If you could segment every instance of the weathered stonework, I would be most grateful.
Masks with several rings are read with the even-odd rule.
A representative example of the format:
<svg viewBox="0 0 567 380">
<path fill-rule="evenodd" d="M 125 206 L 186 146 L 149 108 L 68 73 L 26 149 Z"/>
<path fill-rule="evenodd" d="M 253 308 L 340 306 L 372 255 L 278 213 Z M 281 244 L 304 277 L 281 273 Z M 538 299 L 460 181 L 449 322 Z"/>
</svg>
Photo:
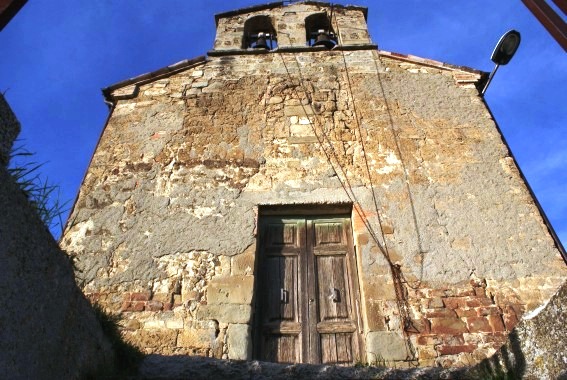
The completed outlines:
<svg viewBox="0 0 567 380">
<path fill-rule="evenodd" d="M 364 8 L 334 6 L 332 23 L 339 37 L 339 46 L 332 50 L 305 46 L 304 18 L 313 12 L 330 11 L 328 5 L 311 2 L 218 15 L 215 49 L 205 58 L 188 61 L 110 87 L 104 91 L 114 106 L 60 244 L 77 257 L 78 275 L 86 294 L 112 312 L 121 314 L 125 337 L 150 353 L 204 355 L 217 358 L 250 359 L 254 322 L 258 209 L 268 205 L 328 205 L 353 203 L 352 225 L 361 302 L 358 313 L 366 352 L 360 361 L 373 363 L 385 361 L 393 366 L 423 365 L 460 366 L 473 364 L 494 353 L 524 314 L 545 303 L 564 281 L 567 272 L 558 246 L 550 234 L 476 86 L 486 78 L 483 73 L 423 59 L 378 51 L 367 38 Z M 268 52 L 242 48 L 242 29 L 247 17 L 267 14 L 278 31 L 279 50 Z"/>
</svg>

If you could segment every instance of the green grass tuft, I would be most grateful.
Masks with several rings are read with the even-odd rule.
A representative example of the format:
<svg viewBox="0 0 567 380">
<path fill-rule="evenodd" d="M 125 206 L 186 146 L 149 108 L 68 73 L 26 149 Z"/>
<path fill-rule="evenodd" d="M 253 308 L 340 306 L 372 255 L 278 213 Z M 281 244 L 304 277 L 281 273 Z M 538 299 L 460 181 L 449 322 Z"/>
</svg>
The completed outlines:
<svg viewBox="0 0 567 380">
<path fill-rule="evenodd" d="M 68 201 L 61 202 L 60 197 L 60 187 L 49 183 L 48 179 L 40 174 L 39 169 L 44 165 L 31 160 L 34 154 L 26 150 L 21 145 L 11 150 L 10 159 L 10 165 L 7 170 L 21 190 L 25 195 L 47 228 L 51 231 L 60 229 L 62 233 L 63 225 L 62 216 L 67 210 Z"/>
</svg>

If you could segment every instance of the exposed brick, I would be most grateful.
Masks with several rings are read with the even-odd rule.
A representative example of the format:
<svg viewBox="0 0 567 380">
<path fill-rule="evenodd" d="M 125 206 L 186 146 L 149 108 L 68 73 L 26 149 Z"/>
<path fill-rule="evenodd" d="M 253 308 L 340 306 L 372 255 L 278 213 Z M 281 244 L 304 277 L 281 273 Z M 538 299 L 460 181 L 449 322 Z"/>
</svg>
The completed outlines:
<svg viewBox="0 0 567 380">
<path fill-rule="evenodd" d="M 488 319 L 483 317 L 467 317 L 469 318 L 465 318 L 467 323 L 468 328 L 471 333 L 476 332 L 492 332 L 492 328 L 489 323 Z"/>
<path fill-rule="evenodd" d="M 469 353 L 473 352 L 477 346 L 473 345 L 458 345 L 456 346 L 440 346 L 436 349 L 440 355 L 454 355 L 459 354 L 464 352 Z"/>
<path fill-rule="evenodd" d="M 511 314 L 505 313 L 503 316 L 503 320 L 506 330 L 510 331 L 517 325 L 518 321 L 518 319 L 515 313 Z"/>
<path fill-rule="evenodd" d="M 458 317 L 473 317 L 477 316 L 477 312 L 476 309 L 470 309 L 466 308 L 468 309 L 456 309 L 455 311 Z"/>
<path fill-rule="evenodd" d="M 446 334 L 460 334 L 468 332 L 466 325 L 461 319 L 457 318 L 431 318 L 431 330 L 433 333 Z"/>
<path fill-rule="evenodd" d="M 501 316 L 499 315 L 488 315 L 487 318 L 494 332 L 501 332 L 505 331 L 505 328 L 504 323 Z"/>
<path fill-rule="evenodd" d="M 466 301 L 466 306 L 470 307 L 474 307 L 489 306 L 493 304 L 490 298 L 484 298 L 478 297 L 480 298 L 472 298 Z"/>
<path fill-rule="evenodd" d="M 466 301 L 464 298 L 460 297 L 449 297 L 442 300 L 446 308 L 451 309 L 455 309 L 463 307 L 466 305 Z"/>
<path fill-rule="evenodd" d="M 147 292 L 141 292 L 131 293 L 130 296 L 130 300 L 133 301 L 149 301 L 151 297 L 151 293 L 149 291 Z"/>
<path fill-rule="evenodd" d="M 453 291 L 449 289 L 433 289 L 432 291 L 431 289 L 430 296 L 433 297 L 446 297 L 453 296 Z"/>
<path fill-rule="evenodd" d="M 451 346 L 464 345 L 465 343 L 464 335 L 465 333 L 461 334 L 451 334 L 439 335 L 438 338 L 441 345 Z"/>
<path fill-rule="evenodd" d="M 481 287 L 477 287 L 473 289 L 476 297 L 482 297 L 482 298 L 486 297 L 486 292 L 485 288 Z"/>
<path fill-rule="evenodd" d="M 162 310 L 164 305 L 163 303 L 159 301 L 152 300 L 145 303 L 145 310 L 148 311 L 158 311 Z"/>
<path fill-rule="evenodd" d="M 455 312 L 455 311 L 449 309 L 443 308 L 441 309 L 437 309 L 427 310 L 425 313 L 425 317 L 430 318 L 450 318 L 455 317 L 457 316 Z"/>
<path fill-rule="evenodd" d="M 127 301 L 122 304 L 121 311 L 130 312 L 137 312 L 144 311 L 145 306 L 145 302 L 133 301 Z"/>
<path fill-rule="evenodd" d="M 429 334 L 431 330 L 430 324 L 429 320 L 425 319 L 421 319 L 419 320 L 413 320 L 412 322 L 412 326 L 406 331 L 409 333 Z"/>
<path fill-rule="evenodd" d="M 433 345 L 437 343 L 437 335 L 420 335 L 422 336 L 418 336 L 416 341 L 418 345 Z"/>
<path fill-rule="evenodd" d="M 444 306 L 443 299 L 439 298 L 440 297 L 436 297 L 431 299 L 428 301 L 428 308 L 443 308 Z"/>
<path fill-rule="evenodd" d="M 501 309 L 496 306 L 491 306 L 487 307 L 480 307 L 476 309 L 478 317 L 479 316 L 496 315 L 500 315 L 501 313 Z"/>
<path fill-rule="evenodd" d="M 173 305 L 171 302 L 165 302 L 163 305 L 163 309 L 164 311 L 168 311 L 172 309 Z"/>
<path fill-rule="evenodd" d="M 459 289 L 454 291 L 453 295 L 459 297 L 466 297 L 475 296 L 475 292 L 474 289 Z"/>
</svg>

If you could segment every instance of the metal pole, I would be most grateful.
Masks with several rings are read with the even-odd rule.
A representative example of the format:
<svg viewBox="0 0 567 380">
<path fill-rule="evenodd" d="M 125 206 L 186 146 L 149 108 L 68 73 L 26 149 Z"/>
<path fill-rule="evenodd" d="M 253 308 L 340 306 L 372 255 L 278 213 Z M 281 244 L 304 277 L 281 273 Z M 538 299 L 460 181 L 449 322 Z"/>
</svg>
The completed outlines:
<svg viewBox="0 0 567 380">
<path fill-rule="evenodd" d="M 500 65 L 498 64 L 496 64 L 493 70 L 490 74 L 488 79 L 482 91 L 481 92 L 481 96 L 484 96 L 485 93 L 494 76 Z"/>
</svg>

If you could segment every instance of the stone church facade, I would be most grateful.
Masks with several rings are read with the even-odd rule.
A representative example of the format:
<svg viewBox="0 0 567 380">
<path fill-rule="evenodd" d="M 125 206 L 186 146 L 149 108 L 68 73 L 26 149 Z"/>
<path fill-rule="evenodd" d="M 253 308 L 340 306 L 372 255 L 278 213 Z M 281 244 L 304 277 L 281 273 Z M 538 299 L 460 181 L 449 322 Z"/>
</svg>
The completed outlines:
<svg viewBox="0 0 567 380">
<path fill-rule="evenodd" d="M 217 31 L 214 48 L 207 56 L 185 61 L 108 87 L 103 91 L 112 108 L 60 243 L 75 260 L 78 278 L 87 297 L 120 317 L 124 337 L 148 353 L 168 355 L 200 355 L 228 359 L 256 359 L 281 362 L 455 366 L 475 363 L 495 352 L 521 317 L 545 304 L 565 280 L 564 250 L 543 217 L 478 90 L 486 80 L 486 73 L 425 59 L 381 51 L 370 40 L 366 26 L 367 8 L 307 1 L 293 4 L 273 3 L 216 15 Z"/>
</svg>

